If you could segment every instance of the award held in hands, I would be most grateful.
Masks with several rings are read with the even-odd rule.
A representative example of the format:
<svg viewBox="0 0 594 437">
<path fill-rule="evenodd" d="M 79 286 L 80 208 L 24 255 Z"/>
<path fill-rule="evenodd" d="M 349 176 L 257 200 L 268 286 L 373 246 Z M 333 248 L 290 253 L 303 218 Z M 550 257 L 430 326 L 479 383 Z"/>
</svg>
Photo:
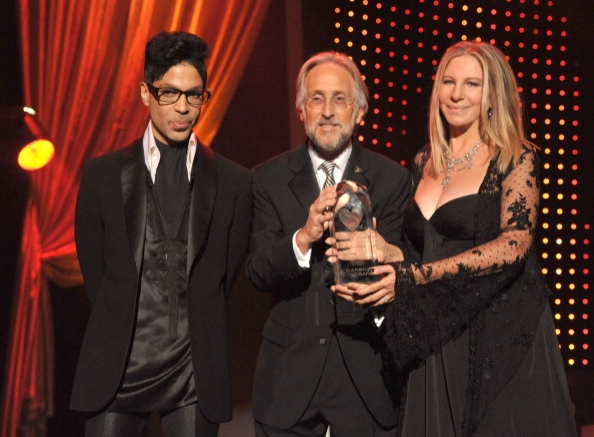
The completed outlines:
<svg viewBox="0 0 594 437">
<path fill-rule="evenodd" d="M 334 264 L 335 284 L 345 284 L 351 282 L 357 282 L 361 283 L 374 282 L 378 280 L 378 275 L 369 275 L 369 268 L 377 265 L 377 257 L 375 249 L 374 230 L 371 201 L 366 187 L 353 181 L 342 181 L 336 185 L 337 197 L 337 202 L 334 209 L 334 217 L 330 224 L 330 233 L 336 240 L 337 260 Z"/>
</svg>

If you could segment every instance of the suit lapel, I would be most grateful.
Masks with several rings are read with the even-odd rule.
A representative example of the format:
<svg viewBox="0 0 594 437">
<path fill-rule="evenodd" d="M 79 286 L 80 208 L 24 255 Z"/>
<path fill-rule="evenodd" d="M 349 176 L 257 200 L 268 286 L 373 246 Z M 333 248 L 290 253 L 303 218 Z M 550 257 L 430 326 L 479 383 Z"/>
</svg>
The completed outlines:
<svg viewBox="0 0 594 437">
<path fill-rule="evenodd" d="M 369 180 L 366 175 L 369 169 L 369 165 L 366 158 L 363 153 L 363 147 L 357 142 L 353 140 L 352 151 L 348 161 L 347 166 L 343 175 L 343 180 L 349 180 L 357 182 L 365 186 L 369 189 Z"/>
<path fill-rule="evenodd" d="M 289 186 L 291 190 L 306 211 L 308 211 L 311 204 L 317 199 L 320 190 L 317 184 L 316 178 L 308 152 L 307 143 L 306 143 L 294 152 L 289 163 L 289 169 L 293 172 L 294 176 L 289 182 Z M 369 165 L 365 156 L 361 145 L 357 142 L 353 141 L 352 151 L 343 176 L 343 180 L 351 180 L 359 183 L 369 188 L 369 180 L 366 175 L 369 169 Z"/>
<path fill-rule="evenodd" d="M 198 143 L 191 174 L 191 201 L 189 221 L 188 247 L 187 256 L 187 271 L 189 277 L 192 266 L 204 242 L 209 229 L 217 191 L 217 170 L 214 152 L 209 148 Z"/>
<path fill-rule="evenodd" d="M 126 230 L 138 273 L 140 272 L 143 256 L 144 242 L 146 223 L 146 197 L 147 175 L 141 139 L 123 151 L 122 156 L 121 181 L 126 226 Z"/>
<path fill-rule="evenodd" d="M 289 163 L 289 169 L 294 174 L 293 178 L 289 181 L 289 186 L 291 190 L 303 207 L 305 211 L 309 211 L 309 207 L 317 198 L 319 194 L 319 189 L 314 171 L 313 170 L 310 158 L 308 152 L 307 143 L 295 151 Z"/>
</svg>

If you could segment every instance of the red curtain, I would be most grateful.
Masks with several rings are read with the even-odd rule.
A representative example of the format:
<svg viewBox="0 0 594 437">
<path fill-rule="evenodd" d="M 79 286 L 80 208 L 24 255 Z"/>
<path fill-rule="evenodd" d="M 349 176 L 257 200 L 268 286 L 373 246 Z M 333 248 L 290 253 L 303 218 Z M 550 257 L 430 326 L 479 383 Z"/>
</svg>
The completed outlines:
<svg viewBox="0 0 594 437">
<path fill-rule="evenodd" d="M 8 355 L 1 435 L 7 437 L 19 435 L 44 436 L 47 418 L 53 414 L 53 332 L 48 280 L 68 288 L 82 283 L 73 240 L 74 205 L 83 162 L 91 157 L 122 147 L 141 135 L 148 120 L 148 114 L 140 100 L 144 47 L 149 37 L 162 30 L 181 30 L 195 33 L 207 41 L 212 49 L 209 65 L 209 86 L 213 91 L 213 99 L 205 108 L 195 132 L 207 146 L 212 142 L 250 55 L 270 0 L 19 0 L 25 104 L 36 109 L 39 118 L 56 146 L 56 156 L 48 166 L 31 174 L 31 192 L 26 211 L 14 302 L 11 339 Z"/>
</svg>

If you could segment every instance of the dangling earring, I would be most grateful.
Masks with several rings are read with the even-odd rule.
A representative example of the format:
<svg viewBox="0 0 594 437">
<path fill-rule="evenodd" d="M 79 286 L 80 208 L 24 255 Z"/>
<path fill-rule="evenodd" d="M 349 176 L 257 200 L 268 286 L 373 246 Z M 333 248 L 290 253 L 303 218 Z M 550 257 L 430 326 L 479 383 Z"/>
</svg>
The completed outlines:
<svg viewBox="0 0 594 437">
<path fill-rule="evenodd" d="M 487 112 L 488 119 L 489 118 L 491 118 L 493 112 L 491 107 L 490 107 Z"/>
</svg>

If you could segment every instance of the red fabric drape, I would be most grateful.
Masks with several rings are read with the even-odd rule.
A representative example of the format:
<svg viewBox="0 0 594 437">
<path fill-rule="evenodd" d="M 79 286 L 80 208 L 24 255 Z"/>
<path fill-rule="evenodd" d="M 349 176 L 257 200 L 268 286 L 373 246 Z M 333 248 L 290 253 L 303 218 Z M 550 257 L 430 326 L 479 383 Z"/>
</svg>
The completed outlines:
<svg viewBox="0 0 594 437">
<path fill-rule="evenodd" d="M 196 130 L 198 137 L 208 145 L 212 142 L 248 60 L 270 0 L 27 0 L 20 0 L 20 14 L 25 104 L 34 108 L 56 146 L 56 156 L 48 166 L 31 174 L 31 194 L 26 211 L 14 304 L 10 347 L 8 355 L 1 436 L 8 437 L 19 435 L 44 436 L 47 417 L 53 415 L 53 333 L 48 280 L 65 287 L 82 284 L 73 241 L 74 206 L 82 165 L 88 158 L 122 147 L 142 134 L 147 122 L 147 113 L 139 98 L 145 43 L 152 35 L 163 30 L 180 30 L 192 32 L 204 38 L 211 47 L 208 85 L 213 91 L 213 98 L 205 108 Z"/>
</svg>

